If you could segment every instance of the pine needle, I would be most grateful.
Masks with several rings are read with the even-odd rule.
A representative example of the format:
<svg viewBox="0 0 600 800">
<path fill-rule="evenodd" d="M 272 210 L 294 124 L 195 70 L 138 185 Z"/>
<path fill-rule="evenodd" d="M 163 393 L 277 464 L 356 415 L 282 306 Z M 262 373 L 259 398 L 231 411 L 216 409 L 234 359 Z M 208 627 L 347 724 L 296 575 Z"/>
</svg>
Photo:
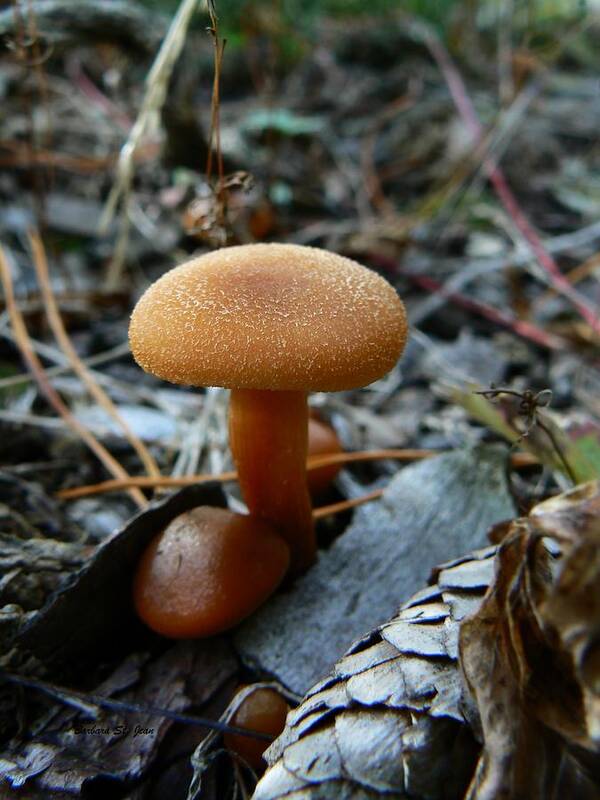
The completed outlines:
<svg viewBox="0 0 600 800">
<path fill-rule="evenodd" d="M 163 476 L 157 479 L 149 477 L 135 477 L 125 480 L 111 480 L 96 484 L 66 489 L 57 493 L 58 498 L 68 500 L 134 487 L 147 488 L 178 488 L 212 481 L 221 482 L 237 481 L 237 472 L 229 471 L 224 473 L 190 475 L 174 477 Z M 441 454 L 440 451 L 411 449 L 383 449 L 351 452 L 309 457 L 307 464 L 308 472 L 329 465 L 390 459 L 405 461 L 419 460 Z M 511 464 L 515 469 L 538 464 L 538 460 L 530 453 L 512 453 L 510 457 Z"/>
</svg>

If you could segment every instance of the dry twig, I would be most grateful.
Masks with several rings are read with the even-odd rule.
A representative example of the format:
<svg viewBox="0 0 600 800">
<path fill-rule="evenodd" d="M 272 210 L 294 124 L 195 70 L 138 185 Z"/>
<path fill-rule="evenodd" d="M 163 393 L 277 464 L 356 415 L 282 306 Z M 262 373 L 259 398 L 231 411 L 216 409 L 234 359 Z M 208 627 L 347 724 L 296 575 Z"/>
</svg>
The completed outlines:
<svg viewBox="0 0 600 800">
<path fill-rule="evenodd" d="M 105 232 L 112 219 L 119 203 L 123 198 L 122 223 L 120 238 L 107 275 L 107 286 L 114 286 L 119 283 L 129 228 L 129 215 L 128 204 L 133 176 L 134 155 L 143 139 L 157 124 L 159 112 L 164 103 L 172 70 L 182 50 L 190 22 L 199 0 L 182 0 L 177 12 L 146 79 L 146 90 L 140 111 L 127 139 L 121 150 L 117 167 L 116 180 L 108 198 L 100 223 L 100 230 Z"/>
</svg>

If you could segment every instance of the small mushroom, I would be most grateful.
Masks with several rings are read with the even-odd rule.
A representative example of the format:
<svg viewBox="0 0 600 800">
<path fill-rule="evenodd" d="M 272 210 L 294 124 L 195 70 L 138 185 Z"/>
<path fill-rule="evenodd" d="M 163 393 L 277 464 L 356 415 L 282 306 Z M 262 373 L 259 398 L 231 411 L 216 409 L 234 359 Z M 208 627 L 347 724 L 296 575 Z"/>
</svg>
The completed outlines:
<svg viewBox="0 0 600 800">
<path fill-rule="evenodd" d="M 237 727 L 271 735 L 275 739 L 283 730 L 290 707 L 284 697 L 275 689 L 259 686 L 252 691 L 243 686 L 239 688 L 250 692 L 241 703 L 231 720 L 231 724 Z M 257 771 L 263 771 L 266 765 L 262 755 L 269 745 L 264 741 L 237 734 L 227 733 L 224 737 L 224 743 L 228 750 L 237 754 L 253 768 Z"/>
<path fill-rule="evenodd" d="M 144 293 L 132 314 L 129 337 L 134 358 L 144 369 L 170 382 L 203 386 L 222 386 L 231 388 L 229 434 L 241 490 L 250 513 L 274 524 L 290 546 L 292 573 L 303 572 L 316 558 L 316 545 L 306 473 L 308 415 L 307 396 L 308 391 L 338 391 L 363 386 L 381 377 L 393 367 L 402 352 L 406 337 L 406 315 L 396 291 L 381 276 L 351 260 L 320 249 L 285 244 L 254 244 L 221 249 L 194 259 L 166 273 Z"/>
<path fill-rule="evenodd" d="M 209 636 L 233 627 L 263 603 L 281 582 L 289 566 L 289 549 L 283 539 L 266 523 L 253 517 L 236 514 L 225 509 L 203 506 L 180 515 L 155 537 L 143 554 L 134 579 L 133 595 L 135 608 L 139 616 L 154 631 L 171 638 L 191 638 Z"/>
<path fill-rule="evenodd" d="M 334 429 L 311 412 L 309 419 L 308 436 L 308 456 L 319 456 L 339 454 L 343 452 L 343 447 Z M 331 464 L 309 470 L 308 475 L 308 485 L 310 494 L 314 498 L 322 494 L 329 488 L 341 469 L 342 464 Z"/>
</svg>

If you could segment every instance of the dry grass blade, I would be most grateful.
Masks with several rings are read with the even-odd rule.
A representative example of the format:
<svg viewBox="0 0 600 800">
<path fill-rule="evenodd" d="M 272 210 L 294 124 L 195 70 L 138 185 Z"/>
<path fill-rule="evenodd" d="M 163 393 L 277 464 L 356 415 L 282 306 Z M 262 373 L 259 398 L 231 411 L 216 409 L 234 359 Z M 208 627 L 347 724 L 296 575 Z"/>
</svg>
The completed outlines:
<svg viewBox="0 0 600 800">
<path fill-rule="evenodd" d="M 363 495 L 336 503 L 320 507 L 313 510 L 313 519 L 317 520 L 335 514 L 340 513 L 378 499 L 383 496 L 385 490 L 381 488 L 372 491 Z"/>
<path fill-rule="evenodd" d="M 177 477 L 163 476 L 158 478 L 148 477 L 129 477 L 125 479 L 117 479 L 109 480 L 96 484 L 77 487 L 62 490 L 55 495 L 62 500 L 72 500 L 95 495 L 128 489 L 133 487 L 154 489 L 177 488 L 214 481 L 219 482 L 236 481 L 237 473 L 232 471 L 224 473 L 188 475 Z"/>
<path fill-rule="evenodd" d="M 210 179 L 212 172 L 213 145 L 214 145 L 217 162 L 217 171 L 221 189 L 224 177 L 220 133 L 220 79 L 223 56 L 226 42 L 219 39 L 218 24 L 218 18 L 213 0 L 208 0 L 207 6 L 211 24 L 210 30 L 214 44 L 214 72 L 211 105 L 211 119 L 206 170 L 207 179 Z"/>
<path fill-rule="evenodd" d="M 29 236 L 32 250 L 35 269 L 42 294 L 45 311 L 52 331 L 60 347 L 69 360 L 74 372 L 78 375 L 94 399 L 111 417 L 121 428 L 132 447 L 138 455 L 144 466 L 149 476 L 160 477 L 160 472 L 154 459 L 144 444 L 134 433 L 119 413 L 110 398 L 97 382 L 78 356 L 65 329 L 51 286 L 45 249 L 37 232 L 31 232 Z"/>
<path fill-rule="evenodd" d="M 19 349 L 26 363 L 33 374 L 40 389 L 50 404 L 74 433 L 80 437 L 113 476 L 122 480 L 130 477 L 126 471 L 91 433 L 75 417 L 48 380 L 43 367 L 33 348 L 21 313 L 15 300 L 10 268 L 4 251 L 0 246 L 0 279 L 4 290 L 6 305 Z M 146 507 L 147 501 L 140 489 L 130 489 L 129 494 L 140 508 Z"/>
<path fill-rule="evenodd" d="M 124 342 L 85 359 L 83 363 L 86 368 L 94 367 L 118 358 L 130 352 L 128 342 Z M 34 378 L 28 373 L 9 376 L 0 380 L 0 390 L 13 386 L 17 386 L 30 383 Z M 71 372 L 72 366 L 65 364 L 46 369 L 47 378 L 51 378 Z"/>
<path fill-rule="evenodd" d="M 112 480 L 92 485 L 72 488 L 61 491 L 56 495 L 62 499 L 72 499 L 134 487 L 149 488 L 178 488 L 203 482 L 214 481 L 224 482 L 237 480 L 237 472 L 233 471 L 219 473 L 188 475 L 173 477 L 164 476 L 159 478 L 132 477 L 125 480 Z M 331 465 L 373 460 L 392 459 L 407 461 L 417 460 L 436 455 L 436 451 L 429 450 L 391 449 L 387 450 L 362 451 L 350 453 L 338 453 L 329 455 L 315 456 L 309 458 L 307 464 L 308 471 Z"/>
</svg>

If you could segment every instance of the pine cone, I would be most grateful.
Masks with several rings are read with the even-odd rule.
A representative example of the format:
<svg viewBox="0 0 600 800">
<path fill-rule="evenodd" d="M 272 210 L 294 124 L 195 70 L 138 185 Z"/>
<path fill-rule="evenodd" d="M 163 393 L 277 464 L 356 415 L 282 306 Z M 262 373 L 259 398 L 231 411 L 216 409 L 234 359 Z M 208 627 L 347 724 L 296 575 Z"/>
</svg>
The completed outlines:
<svg viewBox="0 0 600 800">
<path fill-rule="evenodd" d="M 298 708 L 289 713 L 286 729 L 265 754 L 270 767 L 256 788 L 253 800 L 309 800 L 387 798 L 421 798 L 429 800 L 508 798 L 538 800 L 557 797 L 598 798 L 600 791 L 600 482 L 593 483 L 536 506 L 529 516 L 511 523 L 500 545 L 481 550 L 435 569 L 431 586 L 417 593 L 392 620 L 355 644 L 335 666 L 331 675 L 315 685 Z"/>
</svg>

